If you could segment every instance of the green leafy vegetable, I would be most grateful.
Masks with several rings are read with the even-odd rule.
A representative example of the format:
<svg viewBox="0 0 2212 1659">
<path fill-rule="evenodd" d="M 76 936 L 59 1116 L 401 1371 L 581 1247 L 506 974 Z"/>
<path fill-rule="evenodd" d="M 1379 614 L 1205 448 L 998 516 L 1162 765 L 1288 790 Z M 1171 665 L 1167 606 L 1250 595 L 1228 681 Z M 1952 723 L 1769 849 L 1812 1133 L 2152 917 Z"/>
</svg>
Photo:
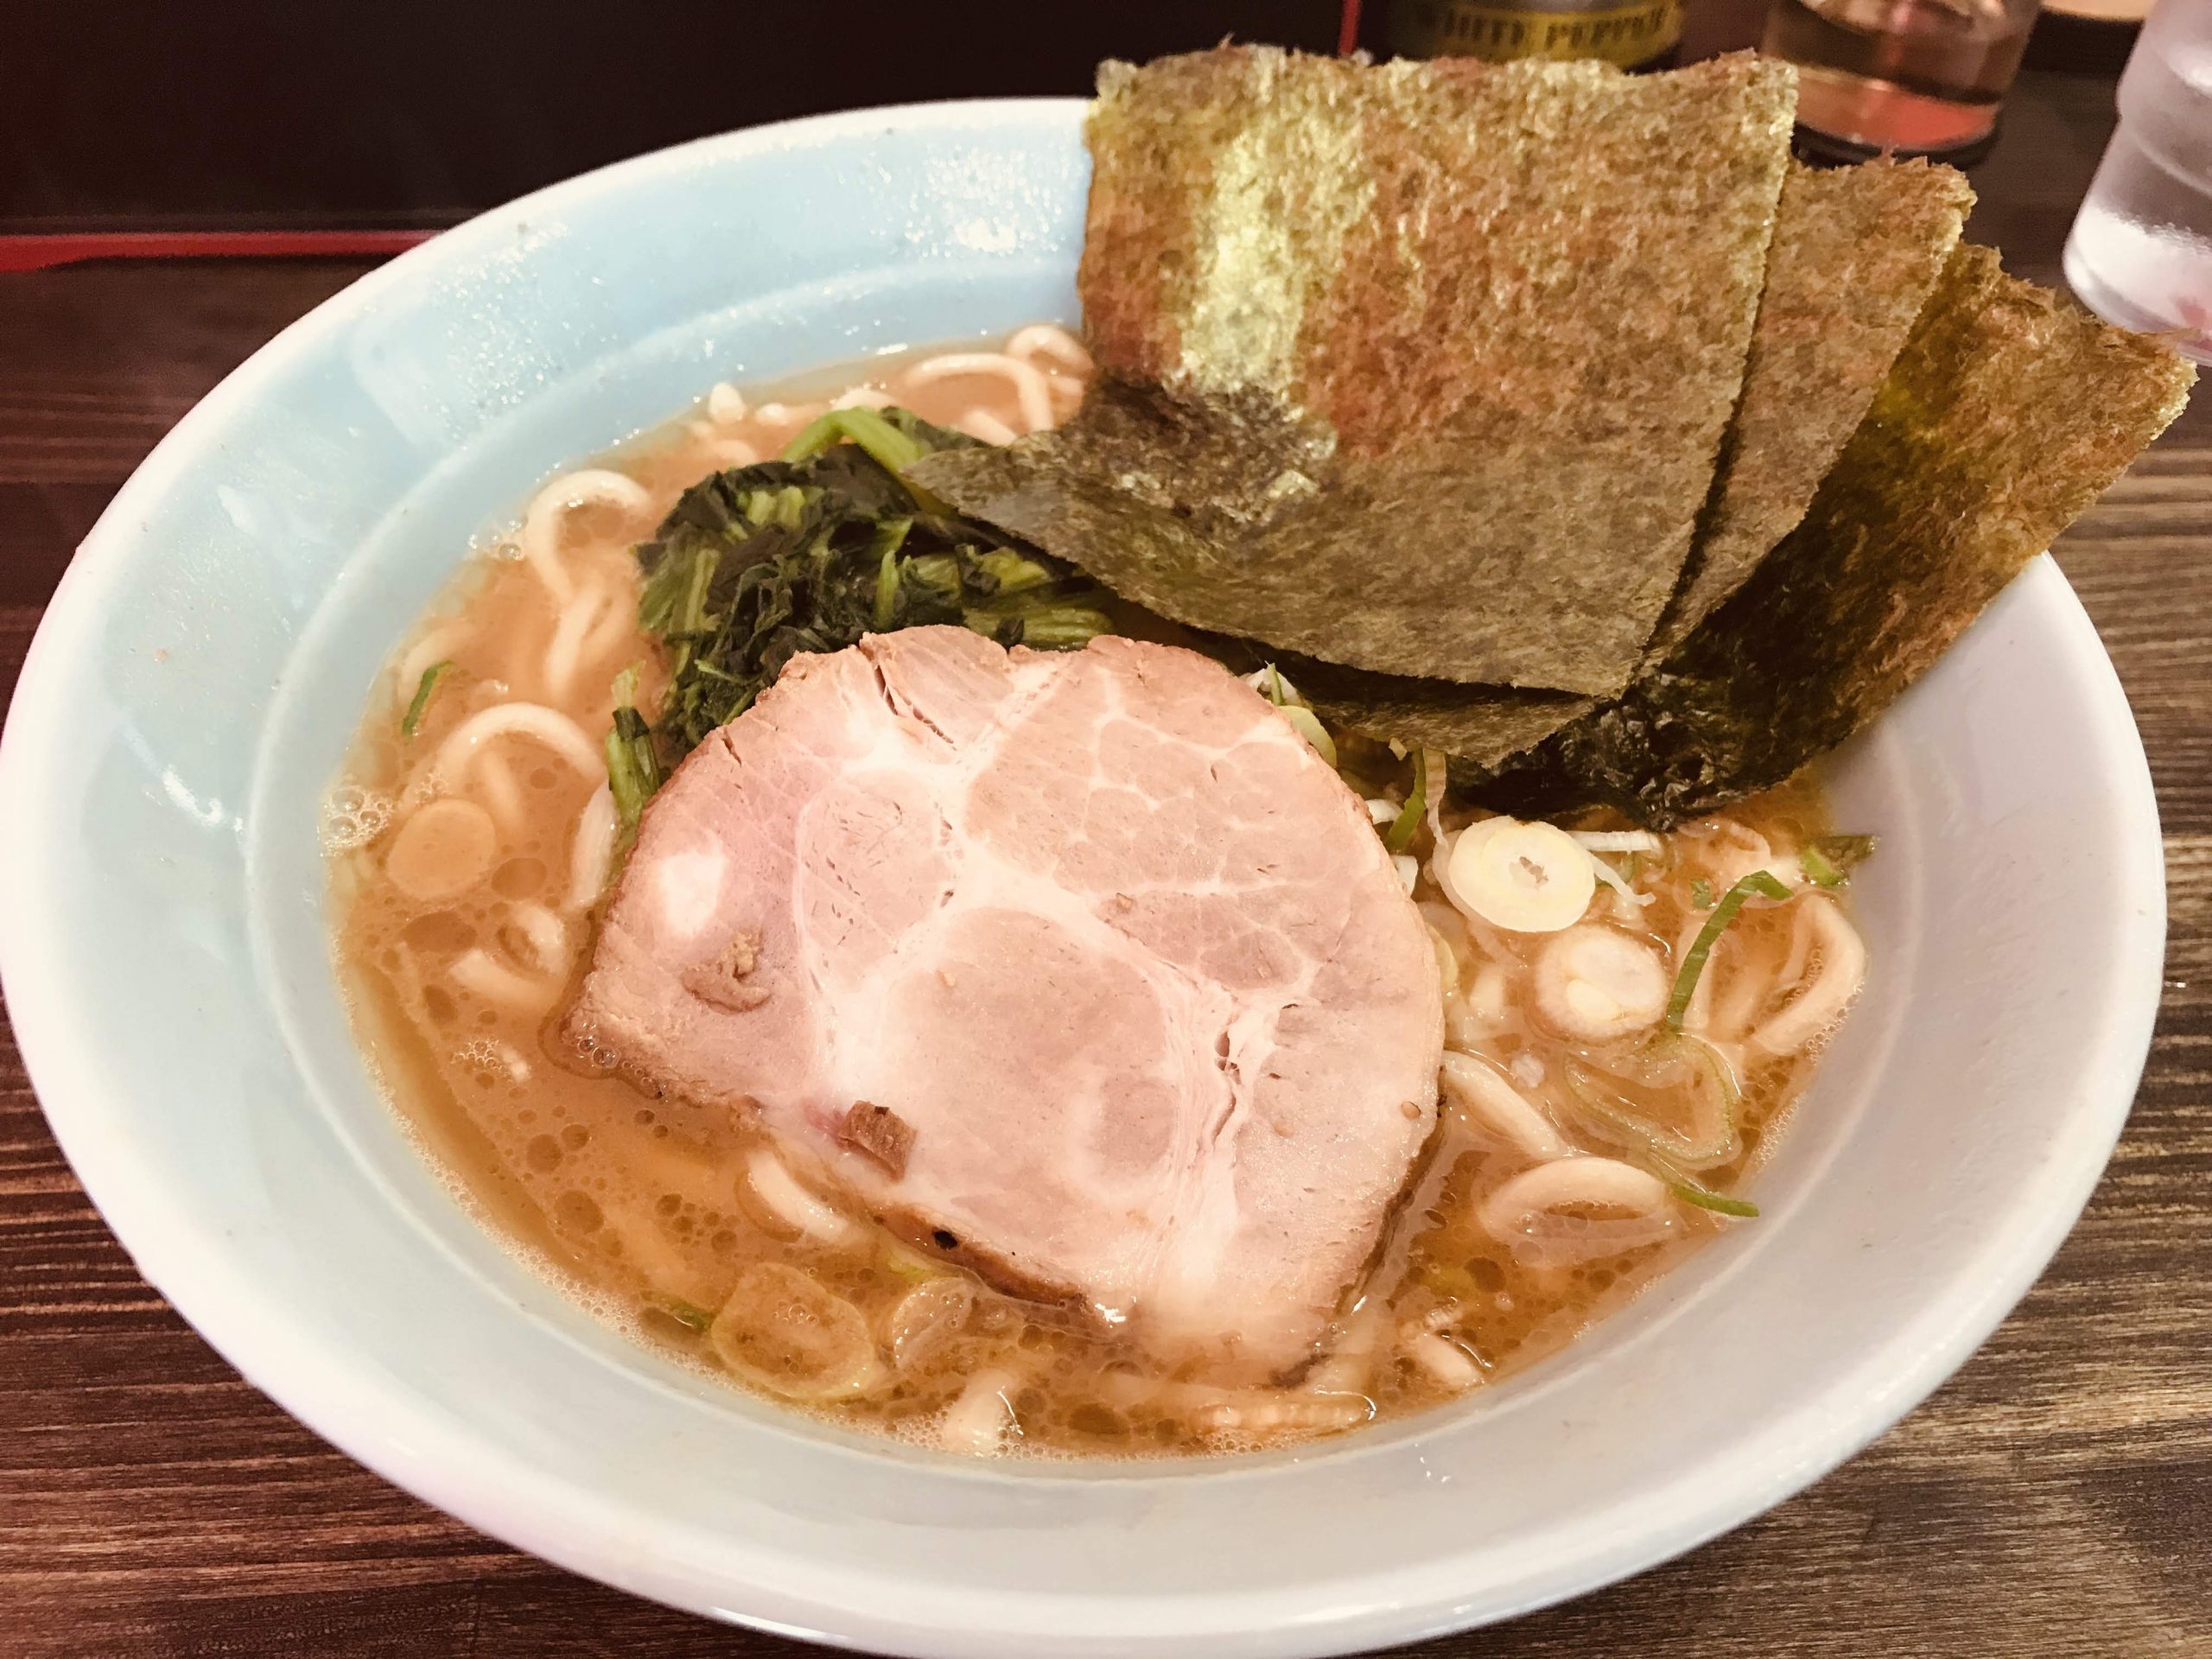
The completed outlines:
<svg viewBox="0 0 2212 1659">
<path fill-rule="evenodd" d="M 925 443 L 911 429 L 902 430 L 894 419 L 868 409 L 830 410 L 809 424 L 785 448 L 783 459 L 789 462 L 801 462 L 842 441 L 856 443 L 888 471 L 897 474 L 924 454 L 947 445 L 937 442 Z"/>
<path fill-rule="evenodd" d="M 1711 883 L 1703 877 L 1693 878 L 1691 885 L 1691 898 L 1694 907 L 1701 910 L 1710 910 L 1714 901 Z"/>
<path fill-rule="evenodd" d="M 916 457 L 976 442 L 897 409 L 830 410 L 803 431 L 781 459 L 717 473 L 690 488 L 637 556 L 645 578 L 639 622 L 666 647 L 670 687 L 647 737 L 643 717 L 618 711 L 609 745 L 611 780 L 618 739 L 632 762 L 615 793 L 641 806 L 664 772 L 715 728 L 745 712 L 795 654 L 842 649 L 868 633 L 930 624 L 962 624 L 1001 643 L 1052 649 L 1075 647 L 1110 629 L 1103 589 L 1069 567 L 988 526 L 950 515 L 899 474 Z"/>
<path fill-rule="evenodd" d="M 634 830 L 645 804 L 662 782 L 662 773 L 652 730 L 635 706 L 639 676 L 634 665 L 620 673 L 613 684 L 616 703 L 613 723 L 603 740 L 610 789 L 620 821 L 626 830 Z"/>
<path fill-rule="evenodd" d="M 1393 855 L 1405 852 L 1412 842 L 1426 815 L 1428 779 L 1428 750 L 1418 747 L 1414 752 L 1414 782 L 1404 804 L 1384 836 L 1386 849 Z"/>
<path fill-rule="evenodd" d="M 417 687 L 400 723 L 402 736 L 411 740 L 416 733 L 437 683 L 457 665 L 451 659 L 435 662 L 424 670 L 419 679 Z"/>
<path fill-rule="evenodd" d="M 1832 889 L 1846 886 L 1857 866 L 1871 855 L 1876 848 L 1875 837 L 1866 835 L 1833 835 L 1815 838 L 1801 849 L 1798 861 L 1807 878 L 1814 886 Z"/>
<path fill-rule="evenodd" d="M 1778 901 L 1790 899 L 1792 890 L 1766 870 L 1756 870 L 1743 877 L 1724 894 L 1700 931 L 1679 970 L 1664 1017 L 1667 1028 L 1680 1034 L 1685 1014 L 1712 950 L 1720 936 L 1748 899 L 1755 894 Z"/>
</svg>

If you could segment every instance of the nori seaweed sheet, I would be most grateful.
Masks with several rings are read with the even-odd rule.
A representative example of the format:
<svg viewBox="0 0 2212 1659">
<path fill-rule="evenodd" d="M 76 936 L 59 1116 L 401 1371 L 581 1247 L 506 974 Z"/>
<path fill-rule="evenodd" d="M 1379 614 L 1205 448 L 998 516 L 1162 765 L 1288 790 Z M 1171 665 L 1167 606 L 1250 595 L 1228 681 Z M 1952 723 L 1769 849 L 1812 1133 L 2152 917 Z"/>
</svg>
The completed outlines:
<svg viewBox="0 0 2212 1659">
<path fill-rule="evenodd" d="M 1738 588 L 1770 550 L 1799 522 L 1874 397 L 1956 246 L 1974 196 L 1963 175 L 1948 168 L 1879 160 L 1829 171 L 1793 166 L 1784 186 L 1740 399 L 1724 444 L 1719 473 L 1682 580 L 1645 655 L 1658 661 Z"/>
<path fill-rule="evenodd" d="M 1783 188 L 1739 401 L 1722 447 L 1720 465 L 1688 563 L 1643 660 L 1653 666 L 1736 589 L 1804 513 L 1820 483 L 1866 412 L 1957 242 L 1973 194 L 1962 175 L 1945 167 L 1881 161 L 1822 172 L 1793 165 Z M 1362 731 L 1441 750 L 1491 771 L 1595 707 L 1594 700 L 1380 675 L 1314 664 L 1297 682 L 1325 716 Z"/>
<path fill-rule="evenodd" d="M 1126 597 L 1180 621 L 1356 667 L 1412 676 L 1611 695 L 1624 687 L 1680 576 L 1744 374 L 1794 111 L 1794 71 L 1745 54 L 1641 78 L 1590 63 L 1395 62 L 1375 67 L 1260 48 L 1224 48 L 1133 68 L 1108 65 L 1089 130 L 1095 171 L 1081 283 L 1090 341 L 1107 380 L 1069 426 L 997 451 L 931 455 L 912 474 L 942 498 L 1082 566 Z"/>
<path fill-rule="evenodd" d="M 1955 251 L 1900 356 L 1803 519 L 1736 593 L 1623 698 L 1555 733 L 1524 766 L 1478 787 L 1482 798 L 1527 811 L 1608 804 L 1644 823 L 1662 828 L 1778 783 L 1878 715 L 1936 659 L 2005 585 L 2107 488 L 2183 408 L 2196 371 L 2159 342 L 2107 326 L 2062 297 L 2004 275 L 1993 251 L 1966 244 Z"/>
</svg>

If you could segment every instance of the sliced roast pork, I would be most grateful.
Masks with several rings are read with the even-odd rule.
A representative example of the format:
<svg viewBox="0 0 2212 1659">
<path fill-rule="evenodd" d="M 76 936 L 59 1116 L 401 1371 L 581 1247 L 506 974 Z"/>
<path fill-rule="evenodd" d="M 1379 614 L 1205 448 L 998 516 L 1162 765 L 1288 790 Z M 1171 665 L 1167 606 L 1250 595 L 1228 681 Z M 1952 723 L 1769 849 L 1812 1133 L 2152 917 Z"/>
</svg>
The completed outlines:
<svg viewBox="0 0 2212 1659">
<path fill-rule="evenodd" d="M 962 628 L 932 626 L 876 636 L 835 654 L 797 658 L 754 709 L 701 744 L 654 798 L 608 912 L 569 1031 L 644 1083 L 697 1100 L 753 1112 L 785 1148 L 899 1231 L 1027 1294 L 1088 1302 L 1156 1353 L 1203 1357 L 1252 1374 L 1283 1371 L 1305 1357 L 1370 1251 L 1433 1121 L 1441 997 L 1431 943 L 1357 796 L 1259 696 L 1208 659 L 1177 648 L 1107 637 L 1070 654 L 1006 650 Z"/>
</svg>

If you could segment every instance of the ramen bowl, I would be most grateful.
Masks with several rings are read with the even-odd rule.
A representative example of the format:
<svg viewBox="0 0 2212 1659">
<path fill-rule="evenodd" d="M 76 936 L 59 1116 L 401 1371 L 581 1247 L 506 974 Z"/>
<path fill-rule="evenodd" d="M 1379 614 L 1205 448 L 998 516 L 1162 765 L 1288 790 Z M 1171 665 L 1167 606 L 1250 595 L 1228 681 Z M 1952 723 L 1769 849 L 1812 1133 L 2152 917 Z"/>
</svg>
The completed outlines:
<svg viewBox="0 0 2212 1659">
<path fill-rule="evenodd" d="M 233 1364 L 295 1415 L 394 1482 L 490 1534 L 609 1584 L 716 1618 L 882 1651 L 968 1656 L 1192 1650 L 1249 1656 L 1342 1652 L 1502 1618 L 1614 1580 L 1690 1548 L 1802 1488 L 1895 1421 L 1959 1365 L 2027 1288 L 2078 1214 L 2120 1128 L 2146 1048 L 2160 981 L 2163 871 L 2149 777 L 2120 687 L 2057 568 L 2039 560 L 1898 707 L 1827 768 L 1837 822 L 1883 839 L 1855 887 L 1874 966 L 1868 988 L 1755 1191 L 1763 1210 L 1560 1355 L 1452 1407 L 1291 1452 L 1200 1461 L 980 1464 L 842 1433 L 721 1387 L 639 1347 L 497 1243 L 416 1149 L 359 1057 L 331 963 L 318 815 L 379 665 L 468 544 L 557 467 L 655 424 L 718 379 L 758 382 L 877 351 L 1073 317 L 1085 173 L 1079 102 L 944 105 L 841 116 L 712 140 L 607 169 L 493 213 L 392 262 L 283 333 L 181 421 L 116 499 L 71 567 L 31 650 L 0 751 L 0 973 L 32 1078 L 72 1165 L 144 1274 Z"/>
</svg>

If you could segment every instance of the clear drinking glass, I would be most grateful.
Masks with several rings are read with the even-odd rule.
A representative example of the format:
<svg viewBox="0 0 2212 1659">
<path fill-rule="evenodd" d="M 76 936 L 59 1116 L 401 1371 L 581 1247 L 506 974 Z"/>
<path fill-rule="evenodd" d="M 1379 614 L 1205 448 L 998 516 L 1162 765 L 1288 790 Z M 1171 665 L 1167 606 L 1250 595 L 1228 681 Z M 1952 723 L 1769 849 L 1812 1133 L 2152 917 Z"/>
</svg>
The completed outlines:
<svg viewBox="0 0 2212 1659">
<path fill-rule="evenodd" d="M 2015 76 L 2040 0 L 1773 0 L 1763 43 L 1764 53 L 1792 60 L 1801 71 L 1796 119 L 1801 146 L 1837 159 L 1859 160 L 1884 150 L 1963 161 L 1985 149 L 1994 135 L 2000 100 Z"/>
<path fill-rule="evenodd" d="M 2200 362 L 2212 364 L 2212 0 L 2158 0 L 2133 50 L 2119 86 L 2120 122 L 2075 220 L 2063 255 L 2066 277 L 2077 296 L 2110 321 L 2137 331 L 2164 333 L 2179 348 Z"/>
</svg>

